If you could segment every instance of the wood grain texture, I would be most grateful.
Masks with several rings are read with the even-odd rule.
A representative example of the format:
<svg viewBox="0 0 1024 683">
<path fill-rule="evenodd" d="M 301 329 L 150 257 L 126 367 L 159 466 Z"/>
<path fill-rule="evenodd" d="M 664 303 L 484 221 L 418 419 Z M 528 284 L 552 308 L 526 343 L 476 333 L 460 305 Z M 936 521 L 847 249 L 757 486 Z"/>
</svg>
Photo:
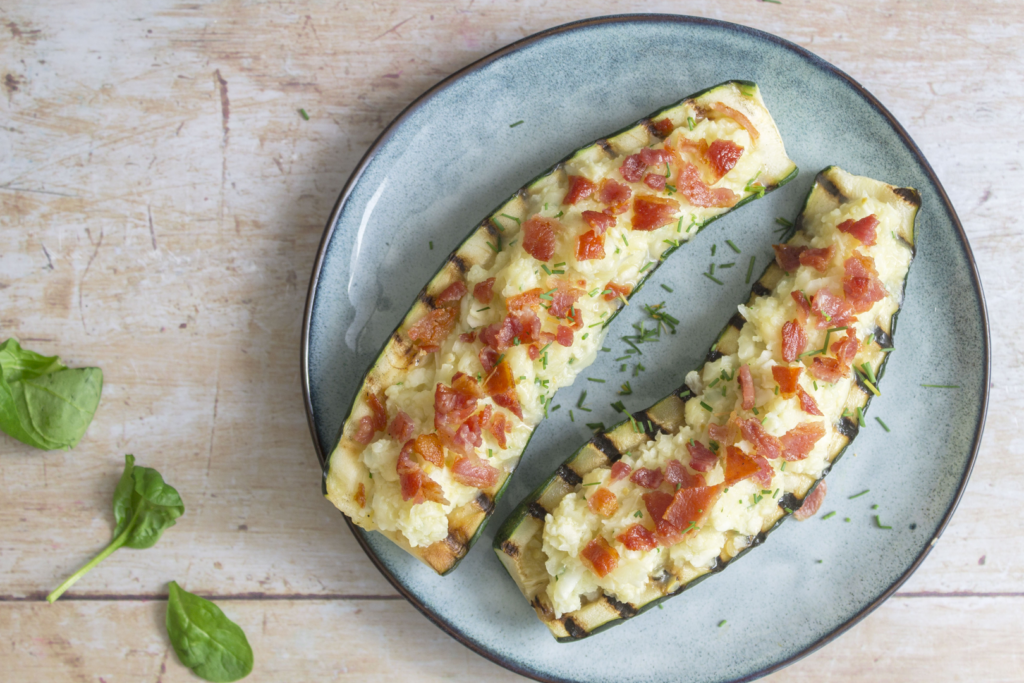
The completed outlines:
<svg viewBox="0 0 1024 683">
<path fill-rule="evenodd" d="M 443 77 L 502 46 L 542 29 L 591 15 L 641 11 L 696 14 L 754 26 L 805 46 L 859 80 L 894 113 L 929 158 L 964 223 L 982 275 L 993 325 L 993 380 L 990 415 L 981 455 L 960 509 L 933 553 L 898 595 L 842 639 L 776 676 L 788 680 L 956 680 L 962 670 L 979 680 L 1020 680 L 1024 645 L 1019 637 L 1024 568 L 1022 437 L 1018 434 L 1024 376 L 1024 326 L 1019 315 L 1024 137 L 1018 121 L 1024 105 L 1024 5 L 1014 1 L 821 3 L 809 0 L 700 2 L 483 1 L 266 4 L 233 0 L 208 4 L 10 2 L 0 11 L 0 339 L 17 335 L 28 348 L 104 369 L 106 384 L 100 411 L 82 443 L 72 452 L 40 453 L 0 435 L 0 632 L 0 662 L 20 680 L 186 680 L 189 676 L 167 654 L 159 597 L 172 577 L 193 591 L 220 596 L 253 639 L 259 664 L 254 680 L 281 680 L 285 674 L 382 679 L 419 672 L 422 678 L 515 678 L 454 642 L 402 601 L 372 567 L 330 505 L 320 498 L 317 466 L 302 407 L 297 350 L 306 284 L 326 217 L 346 179 L 371 142 L 402 108 Z M 40 605 L 41 597 L 110 540 L 110 498 L 127 451 L 159 470 L 184 494 L 188 512 L 153 550 L 118 552 L 71 591 L 104 601 Z"/>
</svg>

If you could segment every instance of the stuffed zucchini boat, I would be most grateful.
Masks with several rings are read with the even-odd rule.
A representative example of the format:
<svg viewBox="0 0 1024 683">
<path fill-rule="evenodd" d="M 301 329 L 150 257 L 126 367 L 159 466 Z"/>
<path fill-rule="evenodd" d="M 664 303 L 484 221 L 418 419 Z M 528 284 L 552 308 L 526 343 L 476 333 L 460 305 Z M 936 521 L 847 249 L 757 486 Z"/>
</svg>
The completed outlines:
<svg viewBox="0 0 1024 683">
<path fill-rule="evenodd" d="M 483 221 L 447 260 L 423 291 L 364 378 L 324 472 L 324 495 L 357 525 L 382 534 L 442 574 L 450 571 L 473 543 L 555 393 L 595 359 L 609 321 L 665 257 L 716 218 L 793 178 L 796 170 L 755 84 L 729 81 L 671 106 L 619 133 L 581 149 L 527 185 Z"/>
<path fill-rule="evenodd" d="M 877 395 L 914 251 L 914 223 L 920 200 L 918 193 L 829 167 L 818 175 L 787 243 L 775 246 L 776 257 L 718 338 L 699 370 L 688 373 L 680 390 L 588 442 L 518 506 L 496 535 L 494 546 L 499 558 L 554 636 L 562 641 L 582 638 L 635 615 L 692 586 L 759 543 L 791 513 L 801 519 L 815 514 L 825 492 L 824 477 L 857 433 L 870 397 Z"/>
</svg>

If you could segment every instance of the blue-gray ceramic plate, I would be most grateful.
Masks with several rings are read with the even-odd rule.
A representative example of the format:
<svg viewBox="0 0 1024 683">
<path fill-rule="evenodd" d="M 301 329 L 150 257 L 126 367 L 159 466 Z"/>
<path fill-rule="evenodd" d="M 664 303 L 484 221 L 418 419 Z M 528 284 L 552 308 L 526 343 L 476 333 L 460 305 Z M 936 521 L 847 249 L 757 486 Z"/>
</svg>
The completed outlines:
<svg viewBox="0 0 1024 683">
<path fill-rule="evenodd" d="M 756 80 L 801 173 L 795 181 L 717 222 L 669 259 L 636 299 L 637 304 L 664 302 L 680 322 L 677 334 L 644 347 L 641 373 L 632 362 L 621 372 L 622 335 L 642 317 L 641 305 L 632 305 L 613 324 L 606 353 L 586 373 L 607 383 L 580 382 L 556 395 L 554 416 L 540 426 L 487 530 L 456 571 L 443 579 L 379 535 L 352 528 L 369 557 L 399 591 L 440 627 L 477 652 L 514 671 L 546 681 L 747 681 L 792 662 L 849 628 L 894 591 L 921 562 L 951 517 L 974 463 L 985 417 L 989 369 L 988 332 L 982 292 L 965 234 L 938 180 L 914 143 L 881 104 L 848 76 L 792 43 L 752 29 L 691 17 L 641 15 L 593 19 L 553 29 L 507 47 L 448 78 L 410 105 L 383 133 L 356 168 L 330 217 L 313 272 L 304 326 L 303 370 L 310 427 L 320 456 L 329 455 L 361 379 L 383 343 L 443 260 L 485 215 L 533 177 L 571 151 L 689 94 L 729 79 Z M 823 512 L 837 511 L 832 519 L 786 524 L 745 559 L 658 609 L 578 643 L 558 644 L 536 617 L 490 549 L 494 531 L 516 503 L 591 435 L 584 422 L 618 422 L 610 403 L 622 399 L 632 411 L 649 405 L 678 386 L 750 289 L 743 281 L 750 254 L 756 256 L 758 273 L 769 260 L 776 216 L 794 218 L 817 171 L 831 165 L 921 191 L 917 251 L 881 396 L 872 402 L 867 425 L 831 476 Z M 723 287 L 702 276 L 717 243 L 716 263 L 735 261 L 736 267 L 719 271 Z M 584 388 L 592 412 L 568 417 Z M 634 393 L 621 398 L 617 387 L 628 379 Z M 743 252 L 734 255 L 724 243 L 728 238 Z M 956 389 L 924 388 L 922 384 L 957 385 Z"/>
</svg>

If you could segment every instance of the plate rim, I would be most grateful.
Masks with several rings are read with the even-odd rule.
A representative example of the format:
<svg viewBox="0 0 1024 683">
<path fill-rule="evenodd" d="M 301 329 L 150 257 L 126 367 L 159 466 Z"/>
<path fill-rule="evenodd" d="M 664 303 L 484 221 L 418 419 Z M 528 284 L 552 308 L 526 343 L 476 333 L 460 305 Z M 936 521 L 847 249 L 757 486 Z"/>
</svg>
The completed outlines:
<svg viewBox="0 0 1024 683">
<path fill-rule="evenodd" d="M 991 376 L 991 335 L 986 300 L 976 261 L 964 228 L 945 190 L 925 156 L 906 130 L 881 102 L 857 81 L 834 65 L 797 44 L 773 34 L 746 25 L 698 16 L 657 13 L 625 13 L 580 19 L 543 30 L 515 41 L 455 71 L 418 96 L 387 125 L 363 155 L 343 187 L 328 218 L 315 258 L 304 307 L 300 347 L 301 376 L 304 406 L 315 451 L 322 470 L 326 465 L 326 457 L 316 429 L 309 379 L 309 346 L 313 307 L 327 248 L 332 240 L 341 213 L 365 170 L 399 127 L 415 112 L 438 94 L 463 78 L 510 54 L 552 37 L 582 29 L 609 24 L 669 23 L 710 27 L 743 34 L 772 43 L 794 54 L 823 72 L 846 83 L 885 119 L 909 149 L 933 186 L 960 240 L 978 302 L 983 336 L 982 354 L 983 380 L 980 412 L 968 459 L 955 494 L 931 541 L 926 544 L 912 564 L 882 593 L 836 628 L 792 655 L 739 678 L 733 679 L 733 683 L 752 681 L 779 670 L 811 654 L 845 633 L 875 610 L 900 588 L 921 565 L 944 532 L 961 501 L 977 460 L 987 418 Z M 431 622 L 470 650 L 504 668 L 529 678 L 546 683 L 572 683 L 572 679 L 557 678 L 533 669 L 485 648 L 431 611 L 387 569 L 349 519 L 343 515 L 345 522 L 368 558 L 395 589 Z"/>
</svg>

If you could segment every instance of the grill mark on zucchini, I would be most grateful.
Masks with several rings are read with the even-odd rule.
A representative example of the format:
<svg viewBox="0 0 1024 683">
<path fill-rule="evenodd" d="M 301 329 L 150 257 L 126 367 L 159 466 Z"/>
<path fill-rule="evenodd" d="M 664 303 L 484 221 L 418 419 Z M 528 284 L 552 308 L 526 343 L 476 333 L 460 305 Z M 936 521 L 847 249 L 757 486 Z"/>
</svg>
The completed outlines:
<svg viewBox="0 0 1024 683">
<path fill-rule="evenodd" d="M 497 219 L 492 216 L 489 220 L 482 224 L 487 231 L 492 240 L 495 240 L 495 244 L 500 239 L 501 231 L 496 222 Z"/>
<path fill-rule="evenodd" d="M 630 618 L 636 615 L 639 611 L 632 605 L 627 603 L 621 602 L 611 595 L 603 594 L 604 600 L 613 608 L 617 611 L 621 618 L 626 619 Z"/>
<path fill-rule="evenodd" d="M 759 281 L 754 283 L 751 289 L 752 294 L 759 297 L 767 296 L 771 294 L 771 290 Z"/>
<path fill-rule="evenodd" d="M 465 259 L 456 253 L 454 253 L 449 257 L 449 261 L 455 266 L 459 273 L 460 277 L 464 277 L 470 268 L 470 265 L 465 260 Z"/>
<path fill-rule="evenodd" d="M 580 627 L 572 617 L 565 617 L 562 621 L 565 629 L 573 639 L 580 639 L 584 638 L 588 635 L 588 631 Z"/>
<path fill-rule="evenodd" d="M 613 148 L 610 144 L 606 139 L 599 139 L 595 144 L 608 154 L 609 158 L 615 158 L 617 155 Z"/>
<path fill-rule="evenodd" d="M 511 557 L 518 557 L 520 553 L 518 546 L 511 540 L 505 540 L 501 545 L 502 550 Z"/>
<path fill-rule="evenodd" d="M 816 177 L 816 181 L 823 190 L 830 195 L 840 204 L 846 203 L 849 200 L 835 184 L 832 180 L 822 173 L 821 173 Z"/>
<path fill-rule="evenodd" d="M 647 132 L 650 136 L 660 140 L 664 138 L 658 132 L 652 121 L 648 118 L 644 118 L 646 119 L 641 119 L 640 124 Z"/>
<path fill-rule="evenodd" d="M 734 328 L 738 331 L 742 330 L 743 325 L 746 323 L 746 319 L 738 312 L 731 316 L 733 317 L 729 320 L 728 325 Z"/>
<path fill-rule="evenodd" d="M 705 358 L 705 363 L 711 363 L 721 358 L 724 354 L 717 349 L 717 347 L 713 347 L 709 351 Z"/>
<path fill-rule="evenodd" d="M 848 417 L 843 417 L 835 426 L 837 431 L 851 441 L 856 437 L 859 432 L 859 427 L 857 422 Z"/>
<path fill-rule="evenodd" d="M 494 509 L 494 501 L 485 493 L 481 492 L 474 501 L 475 504 L 478 509 L 488 515 Z"/>
<path fill-rule="evenodd" d="M 874 333 L 874 339 L 881 348 L 893 348 L 893 337 L 887 332 L 880 327 L 876 326 Z"/>
<path fill-rule="evenodd" d="M 639 411 L 631 416 L 636 420 L 638 426 L 642 426 L 644 433 L 648 440 L 654 440 L 661 430 L 660 428 L 651 417 L 646 410 L 642 411 Z"/>
<path fill-rule="evenodd" d="M 894 188 L 893 191 L 896 195 L 916 209 L 921 207 L 921 198 L 919 193 L 912 188 Z"/>
<path fill-rule="evenodd" d="M 788 508 L 789 510 L 796 511 L 802 504 L 802 499 L 797 497 L 794 493 L 788 492 L 779 497 L 778 502 L 778 507 L 782 509 Z"/>
<path fill-rule="evenodd" d="M 582 477 L 563 463 L 557 470 L 557 476 L 570 486 L 575 487 L 582 483 Z"/>
<path fill-rule="evenodd" d="M 592 438 L 591 443 L 602 453 L 607 457 L 611 464 L 621 459 L 622 453 L 612 440 L 608 438 L 606 434 L 602 432 L 597 434 Z"/>
<path fill-rule="evenodd" d="M 528 506 L 527 511 L 530 516 L 542 521 L 546 518 L 547 512 L 540 503 L 534 501 Z"/>
</svg>

